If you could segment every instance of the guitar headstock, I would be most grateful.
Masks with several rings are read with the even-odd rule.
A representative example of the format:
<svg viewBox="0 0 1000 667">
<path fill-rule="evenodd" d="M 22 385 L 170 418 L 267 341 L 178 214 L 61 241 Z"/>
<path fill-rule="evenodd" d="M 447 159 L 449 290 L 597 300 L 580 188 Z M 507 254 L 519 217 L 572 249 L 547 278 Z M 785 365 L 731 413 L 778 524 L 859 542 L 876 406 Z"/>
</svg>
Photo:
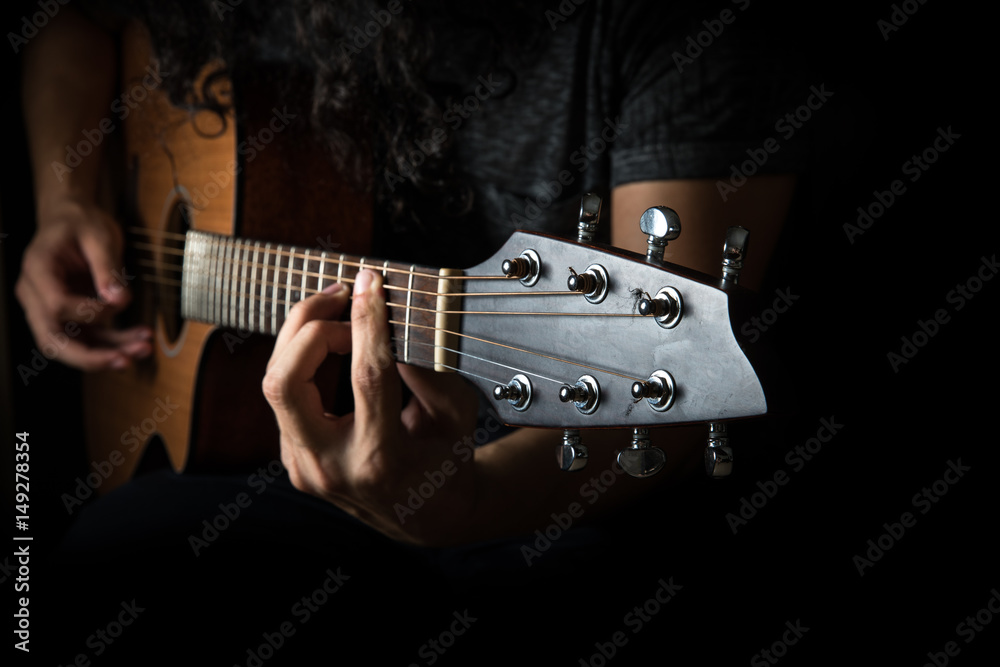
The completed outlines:
<svg viewBox="0 0 1000 667">
<path fill-rule="evenodd" d="M 619 462 L 629 473 L 643 477 L 660 469 L 662 452 L 648 446 L 647 429 L 661 425 L 703 422 L 713 424 L 716 446 L 724 446 L 724 420 L 761 415 L 768 409 L 760 379 L 735 338 L 731 317 L 731 300 L 745 295 L 736 282 L 748 239 L 746 230 L 732 227 L 724 248 L 722 280 L 663 261 L 663 247 L 680 233 L 680 221 L 672 210 L 662 206 L 646 210 L 639 225 L 649 238 L 646 256 L 591 241 L 601 200 L 589 194 L 581 206 L 580 239 L 573 241 L 536 233 L 516 232 L 491 259 L 466 271 L 462 291 L 448 309 L 461 312 L 460 335 L 454 340 L 457 369 L 493 399 L 498 416 L 508 425 L 567 429 L 561 460 L 564 469 L 578 469 L 585 461 L 585 449 L 579 445 L 579 429 L 623 427 L 634 429 L 633 444 L 619 456 Z M 713 474 L 726 473 L 728 448 L 714 451 Z"/>
</svg>

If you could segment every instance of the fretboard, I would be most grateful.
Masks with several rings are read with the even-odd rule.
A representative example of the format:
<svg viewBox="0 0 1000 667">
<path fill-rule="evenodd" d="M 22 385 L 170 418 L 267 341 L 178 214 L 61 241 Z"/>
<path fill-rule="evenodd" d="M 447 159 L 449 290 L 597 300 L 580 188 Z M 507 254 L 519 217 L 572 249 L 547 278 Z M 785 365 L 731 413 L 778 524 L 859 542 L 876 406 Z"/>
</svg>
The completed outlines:
<svg viewBox="0 0 1000 667">
<path fill-rule="evenodd" d="M 186 236 L 181 292 L 182 314 L 184 318 L 251 332 L 276 335 L 294 304 L 338 282 L 350 286 L 361 269 L 381 271 L 387 300 L 393 352 L 400 362 L 448 371 L 454 367 L 452 350 L 456 349 L 455 336 L 459 324 L 455 297 L 461 292 L 461 281 L 447 281 L 447 275 L 460 275 L 459 271 L 411 265 L 319 250 L 190 231 Z"/>
</svg>

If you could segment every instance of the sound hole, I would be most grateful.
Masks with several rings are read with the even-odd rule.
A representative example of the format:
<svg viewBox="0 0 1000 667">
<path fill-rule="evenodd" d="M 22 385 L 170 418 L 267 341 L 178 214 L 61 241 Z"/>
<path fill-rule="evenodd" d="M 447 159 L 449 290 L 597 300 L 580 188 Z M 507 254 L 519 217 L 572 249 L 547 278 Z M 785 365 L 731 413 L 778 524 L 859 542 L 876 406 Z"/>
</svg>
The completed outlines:
<svg viewBox="0 0 1000 667">
<path fill-rule="evenodd" d="M 181 238 L 190 228 L 190 213 L 188 203 L 181 198 L 174 203 L 166 222 L 164 241 L 157 264 L 159 275 L 157 286 L 157 302 L 166 340 L 171 344 L 175 344 L 181 333 L 184 321 L 181 315 L 181 274 L 182 256 L 177 251 L 183 251 L 183 242 Z"/>
</svg>

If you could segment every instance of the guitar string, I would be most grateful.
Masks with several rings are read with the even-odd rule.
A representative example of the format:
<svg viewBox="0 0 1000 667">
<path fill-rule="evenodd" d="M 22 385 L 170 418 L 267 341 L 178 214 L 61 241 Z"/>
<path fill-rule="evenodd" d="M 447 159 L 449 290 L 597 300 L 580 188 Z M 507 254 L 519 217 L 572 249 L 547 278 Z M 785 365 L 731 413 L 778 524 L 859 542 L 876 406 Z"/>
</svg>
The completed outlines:
<svg viewBox="0 0 1000 667">
<path fill-rule="evenodd" d="M 446 346 L 418 341 L 408 341 L 404 338 L 396 337 L 391 337 L 391 341 L 396 342 L 409 343 L 437 350 L 442 350 L 497 366 L 552 382 L 561 386 L 568 383 L 530 371 L 489 359 L 467 352 L 456 350 Z M 453 367 L 438 361 L 427 361 L 435 366 L 439 366 L 500 385 L 506 384 L 503 381 L 485 377 L 464 369 Z"/>
<path fill-rule="evenodd" d="M 558 363 L 562 363 L 579 366 L 596 372 L 614 375 L 628 379 L 639 379 L 610 371 L 567 360 L 496 342 L 455 331 L 413 323 L 399 322 L 390 320 L 390 324 L 394 324 L 402 326 L 411 326 L 439 331 L 449 334 L 468 338 L 485 343 L 502 347 L 521 353 L 531 354 L 552 360 Z M 517 296 L 531 294 L 536 295 L 540 294 L 559 295 L 582 296 L 582 294 L 574 292 L 553 292 L 549 293 L 535 292 L 514 292 L 512 293 L 461 293 L 460 296 L 503 295 Z M 263 303 L 270 301 L 277 303 L 281 301 L 272 297 L 265 297 L 262 292 L 261 297 L 251 294 L 245 294 L 241 291 L 237 292 L 229 291 L 230 298 L 233 294 L 237 293 L 241 296 L 249 296 L 251 301 L 256 301 Z M 244 260 L 237 262 L 220 257 L 216 259 L 229 264 L 235 268 L 240 264 L 254 266 L 254 271 L 258 262 L 248 262 Z M 396 288 L 400 291 L 408 292 L 413 291 L 437 296 L 441 296 L 441 293 L 433 293 L 420 290 L 411 290 L 407 288 Z M 429 278 L 440 279 L 449 277 L 436 276 L 425 274 L 412 274 Z M 271 283 L 263 281 L 262 286 L 267 285 L 271 287 L 273 292 L 274 286 L 280 284 L 277 282 Z M 210 290 L 206 287 L 195 287 L 201 291 L 216 291 Z M 626 314 L 594 314 L 597 315 L 609 316 L 618 315 L 632 315 Z M 360 263 L 349 263 L 361 267 L 366 265 L 361 261 Z M 307 289 L 301 290 L 294 290 L 304 294 L 304 293 L 311 291 Z M 262 276 L 266 274 L 266 266 L 262 264 L 263 271 Z M 371 270 L 379 270 L 379 266 L 371 266 Z M 501 314 L 486 311 L 482 314 Z M 446 294 L 446 296 L 459 296 L 458 294 Z M 385 288 L 392 288 L 396 286 L 384 285 Z M 356 282 L 353 280 L 347 279 L 343 282 Z M 297 271 L 293 270 L 293 273 L 305 273 L 302 271 Z M 541 315 L 546 313 L 529 313 L 536 315 Z M 413 273 L 406 271 L 399 271 L 402 273 Z M 259 245 L 254 249 L 259 251 Z M 255 319 L 250 316 L 249 320 Z M 402 304 L 391 304 L 394 305 L 404 305 Z M 321 274 L 312 274 L 318 276 Z"/>
<path fill-rule="evenodd" d="M 590 370 L 597 373 L 612 375 L 629 380 L 645 380 L 645 378 L 639 378 L 608 370 L 599 368 L 582 363 L 556 357 L 533 351 L 520 348 L 459 332 L 448 331 L 435 327 L 424 325 L 416 325 L 411 322 L 410 326 L 438 331 L 442 331 L 449 334 L 488 344 L 505 348 L 513 351 L 541 357 L 560 363 L 576 366 Z M 390 324 L 404 325 L 403 323 L 390 320 Z M 527 373 L 527 371 L 518 369 L 522 372 Z M 458 350 L 457 354 L 464 354 Z M 425 345 L 431 345 L 426 342 Z M 436 343 L 434 347 L 438 347 Z"/>
<path fill-rule="evenodd" d="M 521 316 L 542 316 L 605 317 L 618 317 L 637 318 L 646 317 L 637 313 L 574 312 L 538 311 L 493 311 L 436 309 L 398 303 L 387 300 L 385 305 L 423 312 L 446 314 L 504 315 Z M 193 286 L 197 290 L 227 296 L 244 296 L 258 303 L 271 303 L 278 306 L 297 303 L 302 300 L 286 299 L 238 290 L 217 289 L 206 286 Z M 145 281 L 172 287 L 180 287 L 184 285 L 179 281 L 143 274 L 141 278 Z M 298 289 L 287 290 L 309 296 L 319 294 L 320 290 L 306 288 Z M 462 298 L 466 293 L 455 292 L 445 294 L 450 297 Z M 559 292 L 548 294 L 567 295 L 578 295 L 572 292 Z M 495 295 L 503 293 L 479 293 L 473 295 Z M 178 292 L 171 292 L 170 296 L 175 299 Z M 401 288 L 397 291 L 407 292 L 406 288 Z M 348 279 L 341 282 L 355 282 Z M 429 292 L 422 292 L 426 294 L 434 294 Z M 348 297 L 353 300 L 353 294 Z"/>
<path fill-rule="evenodd" d="M 642 379 L 572 361 L 497 342 L 444 328 L 418 324 L 414 322 L 410 323 L 389 319 L 389 324 L 398 326 L 419 328 L 461 337 L 467 338 L 491 345 L 502 347 L 516 352 L 538 356 L 562 363 L 577 366 L 601 373 L 613 375 L 631 380 L 638 380 Z M 617 316 L 642 317 L 634 314 L 615 314 L 594 313 L 583 315 L 612 317 Z M 560 313 L 522 313 L 532 315 L 576 315 L 571 313 L 564 314 Z M 281 300 L 268 298 L 258 299 L 254 297 L 252 299 L 264 302 Z M 258 318 L 247 312 L 247 321 L 254 321 Z M 395 304 L 387 301 L 388 306 L 405 307 L 405 304 Z M 448 312 L 446 311 L 436 311 L 432 309 L 419 309 L 428 312 Z M 505 314 L 492 311 L 488 311 L 480 314 Z M 520 372 L 528 372 L 520 368 Z M 420 341 L 410 341 L 416 343 Z"/>
<path fill-rule="evenodd" d="M 438 274 L 429 274 L 383 266 L 365 264 L 363 260 L 359 262 L 352 262 L 326 257 L 318 257 L 280 251 L 276 251 L 277 256 L 297 257 L 304 259 L 303 269 L 296 269 L 290 265 L 283 269 L 286 280 L 290 276 L 314 277 L 318 279 L 333 278 L 328 275 L 308 270 L 308 261 L 337 263 L 338 267 L 342 265 L 369 268 L 374 271 L 397 273 L 436 280 L 516 280 L 516 276 L 442 276 Z M 552 296 L 579 295 L 575 292 L 532 291 L 534 292 L 464 292 L 462 296 Z M 247 253 L 244 253 L 244 259 L 217 257 L 217 261 L 227 264 L 234 269 L 245 265 L 254 267 L 254 282 L 256 282 L 256 273 L 257 261 L 245 259 Z M 436 297 L 453 295 L 453 293 L 432 292 L 425 290 L 413 290 L 399 286 L 384 284 L 384 289 L 423 294 Z M 254 249 L 255 253 L 260 250 L 259 245 L 231 243 L 233 248 Z M 266 276 L 268 263 L 267 254 L 273 252 L 265 249 L 265 262 L 259 263 L 262 268 L 262 277 Z M 157 246 L 135 242 L 134 246 L 142 249 L 155 250 Z M 164 263 L 155 265 L 158 269 L 161 265 L 178 270 L 183 270 L 182 266 Z M 185 251 L 175 248 L 165 246 L 171 253 L 183 256 Z M 192 275 L 211 275 L 210 271 L 191 272 Z M 274 283 L 265 282 L 261 284 L 273 287 L 279 283 L 276 279 Z M 275 262 L 274 275 L 281 269 Z M 354 282 L 348 279 L 337 282 Z M 217 237 L 224 240 L 232 237 Z M 156 279 L 162 284 L 164 279 Z"/>
<path fill-rule="evenodd" d="M 444 278 L 455 280 L 517 280 L 515 276 L 494 275 L 480 276 L 457 275 L 453 276 L 442 276 L 436 273 L 422 273 L 406 269 L 370 264 L 360 261 L 351 261 L 336 259 L 329 256 L 330 251 L 320 250 L 312 250 L 301 252 L 284 251 L 273 248 L 269 250 L 261 248 L 260 243 L 252 244 L 248 242 L 242 243 L 233 237 L 210 235 L 214 238 L 218 238 L 236 250 L 251 250 L 258 251 L 262 250 L 271 256 L 288 257 L 292 259 L 301 259 L 305 262 L 314 261 L 321 262 L 326 261 L 340 265 L 371 269 L 384 273 L 395 273 L 435 279 Z M 160 250 L 172 255 L 183 257 L 186 253 L 183 249 L 161 244 L 139 243 L 133 243 L 132 246 L 140 249 L 154 251 Z M 300 274 L 308 271 L 308 266 L 304 269 L 295 269 L 290 265 L 285 269 L 295 274 Z M 316 257 L 317 253 L 329 253 L 326 257 Z M 318 276 L 322 274 L 307 273 L 307 275 Z M 168 266 L 180 267 L 178 265 L 164 264 Z M 338 253 L 346 257 L 347 253 Z"/>
<path fill-rule="evenodd" d="M 333 279 L 334 276 L 302 268 L 271 266 L 265 257 L 264 261 L 216 256 L 216 263 L 226 265 L 232 270 L 247 266 L 253 268 L 252 282 L 256 284 L 257 268 L 261 267 L 262 286 L 272 287 L 277 286 L 282 287 L 289 277 L 302 278 Z M 429 274 L 358 262 L 350 262 L 344 261 L 344 265 L 368 268 L 374 271 L 395 273 L 438 281 L 465 280 L 516 280 L 516 277 L 498 276 L 443 276 L 436 274 Z M 519 291 L 515 292 L 461 292 L 462 296 L 577 296 L 581 293 L 567 291 Z M 383 289 L 404 292 L 411 292 L 435 297 L 446 296 L 453 296 L 458 293 L 414 289 L 385 283 Z M 155 260 L 145 260 L 145 265 L 152 261 L 154 268 L 168 266 L 174 270 L 183 270 L 182 266 L 159 263 Z M 337 263 L 338 267 L 342 263 L 337 259 L 310 257 L 309 261 Z M 190 275 L 201 276 L 212 275 L 212 271 L 208 269 L 197 271 L 188 269 Z M 169 279 L 160 277 L 142 276 L 147 279 L 166 284 Z M 272 282 L 266 278 L 269 268 L 275 277 Z M 349 278 L 337 282 L 355 282 Z M 277 280 L 279 274 L 284 276 L 286 280 Z M 181 287 L 179 282 L 172 286 Z"/>
<path fill-rule="evenodd" d="M 334 279 L 332 275 L 289 267 L 272 266 L 264 261 L 218 257 L 215 262 L 226 265 L 231 271 L 245 266 L 252 267 L 253 273 L 250 279 L 254 284 L 270 287 L 283 287 L 289 277 L 299 278 Z M 415 289 L 384 283 L 383 288 L 390 291 L 409 292 L 435 297 L 460 295 L 469 297 L 480 296 L 577 296 L 581 293 L 566 291 L 468 292 L 445 292 Z M 427 274 L 360 263 L 343 262 L 346 265 L 363 267 L 378 272 L 388 271 L 436 281 L 467 280 L 516 280 L 516 277 L 496 276 L 444 276 L 433 274 Z M 174 279 L 144 274 L 143 279 L 177 287 L 183 286 L 180 282 L 173 283 L 167 282 Z M 141 265 L 159 268 L 166 266 L 178 271 L 183 271 L 183 267 L 176 265 L 165 265 L 154 260 L 140 260 Z M 214 275 L 210 269 L 200 270 L 189 269 L 187 274 L 195 276 Z M 274 276 L 282 275 L 284 279 L 269 279 L 264 278 L 269 271 Z M 355 280 L 348 278 L 341 278 L 335 282 L 349 283 Z M 256 281 L 258 266 L 261 270 L 262 281 Z M 311 261 L 322 262 L 320 258 L 312 257 Z M 339 264 L 338 260 L 326 259 L 330 262 Z"/>
</svg>

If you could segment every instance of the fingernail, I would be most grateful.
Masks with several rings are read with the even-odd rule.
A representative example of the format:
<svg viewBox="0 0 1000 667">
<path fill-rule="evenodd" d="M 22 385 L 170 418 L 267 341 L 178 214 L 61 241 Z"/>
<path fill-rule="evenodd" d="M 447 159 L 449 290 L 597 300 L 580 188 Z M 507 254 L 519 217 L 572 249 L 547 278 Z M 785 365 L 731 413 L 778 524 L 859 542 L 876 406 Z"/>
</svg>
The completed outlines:
<svg viewBox="0 0 1000 667">
<path fill-rule="evenodd" d="M 338 282 L 328 286 L 321 291 L 324 294 L 330 295 L 338 293 L 344 290 L 344 285 Z"/>
<path fill-rule="evenodd" d="M 113 302 L 123 291 L 122 287 L 116 283 L 110 283 L 101 290 L 100 297 L 107 302 Z"/>
<path fill-rule="evenodd" d="M 358 273 L 355 279 L 354 292 L 355 295 L 361 295 L 368 291 L 374 277 L 374 273 L 368 270 L 363 270 Z"/>
<path fill-rule="evenodd" d="M 115 370 L 123 370 L 127 367 L 129 362 L 126 358 L 122 357 L 117 357 L 111 361 L 110 367 Z"/>
<path fill-rule="evenodd" d="M 126 345 L 122 349 L 123 352 L 130 357 L 140 359 L 149 356 L 152 351 L 152 346 L 146 341 L 135 341 Z"/>
</svg>

